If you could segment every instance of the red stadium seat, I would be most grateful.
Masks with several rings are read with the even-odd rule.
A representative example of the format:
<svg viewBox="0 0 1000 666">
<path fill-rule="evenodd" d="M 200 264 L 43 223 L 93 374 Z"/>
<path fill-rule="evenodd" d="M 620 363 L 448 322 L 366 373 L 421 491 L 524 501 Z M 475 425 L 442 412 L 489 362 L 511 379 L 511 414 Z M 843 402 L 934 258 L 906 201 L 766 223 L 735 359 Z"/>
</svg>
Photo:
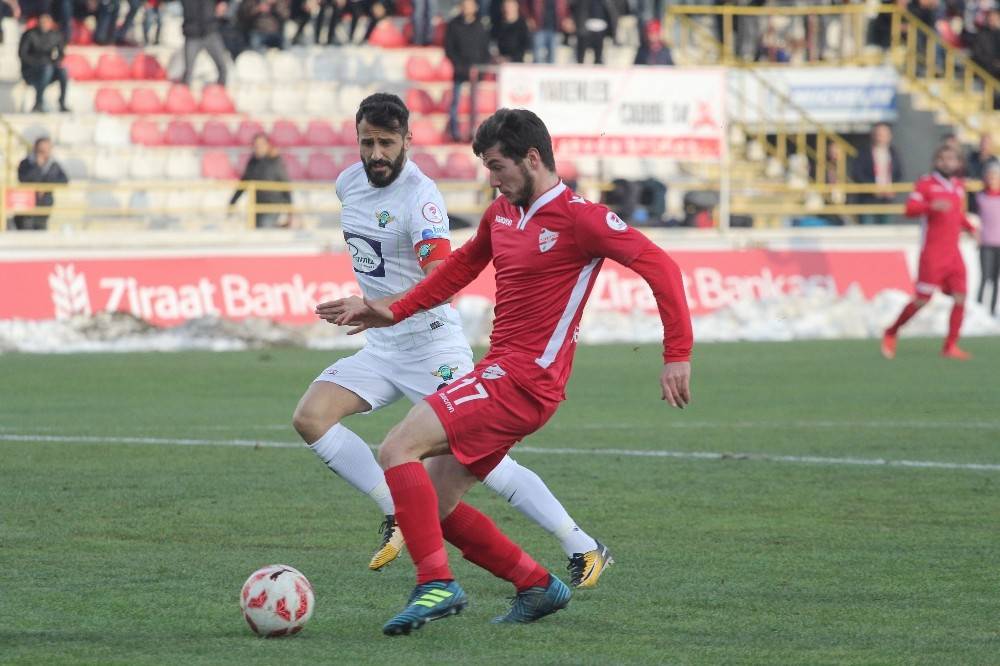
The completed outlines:
<svg viewBox="0 0 1000 666">
<path fill-rule="evenodd" d="M 130 137 L 133 144 L 149 146 L 159 146 L 164 145 L 164 138 L 157 123 L 149 120 L 141 119 L 134 121 L 131 127 Z"/>
<path fill-rule="evenodd" d="M 262 126 L 259 122 L 250 120 L 241 121 L 236 133 L 236 144 L 243 146 L 250 145 L 256 135 L 265 133 Z"/>
<path fill-rule="evenodd" d="M 470 154 L 464 151 L 451 151 L 448 156 L 444 167 L 442 171 L 442 177 L 446 179 L 463 180 L 475 180 L 478 175 L 476 162 Z"/>
<path fill-rule="evenodd" d="M 480 86 L 477 90 L 477 97 L 476 102 L 477 114 L 481 116 L 485 116 L 493 114 L 498 109 L 498 90 L 494 87 L 488 88 Z"/>
<path fill-rule="evenodd" d="M 391 19 L 387 18 L 378 23 L 369 38 L 369 45 L 385 48 L 402 48 L 408 46 L 408 43 L 401 31 Z"/>
<path fill-rule="evenodd" d="M 340 136 L 341 134 L 342 145 L 346 146 L 357 147 L 357 129 L 355 121 L 352 119 L 342 121 Z"/>
<path fill-rule="evenodd" d="M 137 80 L 167 80 L 166 72 L 158 59 L 151 55 L 143 53 L 139 53 L 133 60 L 131 68 L 131 78 Z"/>
<path fill-rule="evenodd" d="M 205 86 L 202 93 L 202 98 L 199 107 L 200 112 L 208 114 L 230 114 L 235 112 L 235 106 L 224 86 L 214 84 Z"/>
<path fill-rule="evenodd" d="M 202 129 L 200 140 L 201 145 L 208 146 L 225 147 L 238 145 L 234 136 L 225 123 L 215 120 L 210 120 L 205 123 Z"/>
<path fill-rule="evenodd" d="M 295 155 L 283 153 L 281 156 L 286 168 L 286 172 L 290 181 L 302 181 L 307 180 L 307 172 L 301 161 Z"/>
<path fill-rule="evenodd" d="M 301 133 L 297 126 L 294 122 L 287 120 L 279 120 L 274 123 L 270 136 L 271 141 L 275 146 L 282 147 L 295 147 L 304 145 L 304 141 Z"/>
<path fill-rule="evenodd" d="M 150 88 L 134 88 L 129 103 L 129 112 L 137 114 L 159 114 L 164 112 L 164 104 L 154 89 Z"/>
<path fill-rule="evenodd" d="M 429 93 L 425 90 L 418 88 L 411 88 L 407 91 L 405 102 L 407 107 L 411 113 L 418 113 L 425 114 L 437 112 L 437 106 Z"/>
<path fill-rule="evenodd" d="M 128 106 L 121 92 L 115 88 L 101 88 L 96 91 L 94 106 L 95 110 L 101 113 L 116 114 L 123 114 L 128 113 Z"/>
<path fill-rule="evenodd" d="M 436 69 L 437 76 L 436 80 L 440 82 L 449 82 L 453 81 L 454 74 L 454 70 L 450 60 L 443 58 Z"/>
<path fill-rule="evenodd" d="M 166 113 L 177 115 L 183 115 L 196 113 L 198 109 L 197 104 L 190 90 L 187 86 L 179 84 L 174 84 L 170 89 L 166 97 L 165 108 Z"/>
<path fill-rule="evenodd" d="M 95 73 L 98 80 L 112 81 L 129 80 L 131 77 L 131 71 L 129 65 L 121 56 L 116 53 L 103 53 L 99 58 Z"/>
<path fill-rule="evenodd" d="M 444 175 L 434 156 L 428 153 L 418 152 L 411 155 L 410 158 L 428 178 L 433 179 L 443 178 Z"/>
<path fill-rule="evenodd" d="M 327 153 L 314 152 L 309 155 L 306 166 L 306 177 L 309 180 L 324 181 L 335 181 L 340 172 L 338 165 Z"/>
<path fill-rule="evenodd" d="M 405 66 L 405 75 L 407 80 L 417 82 L 431 82 L 437 80 L 437 72 L 435 68 L 425 56 L 409 56 Z"/>
<path fill-rule="evenodd" d="M 76 53 L 69 53 L 64 56 L 63 65 L 66 69 L 69 77 L 74 80 L 79 81 L 89 81 L 95 79 L 95 72 L 87 59 L 81 55 Z"/>
<path fill-rule="evenodd" d="M 188 121 L 180 120 L 173 120 L 168 123 L 164 137 L 166 145 L 177 146 L 195 146 L 199 144 L 199 140 L 198 133 Z"/>
<path fill-rule="evenodd" d="M 88 46 L 93 45 L 93 31 L 82 21 L 78 21 L 74 20 L 72 28 L 72 38 L 70 44 L 80 46 Z"/>
<path fill-rule="evenodd" d="M 415 120 L 410 123 L 410 128 L 413 138 L 413 143 L 418 146 L 426 146 L 441 145 L 446 142 L 443 133 L 439 130 L 428 120 Z"/>
<path fill-rule="evenodd" d="M 202 173 L 203 177 L 211 179 L 234 180 L 239 179 L 240 175 L 233 166 L 229 159 L 228 155 L 222 151 L 206 151 L 202 157 Z"/>
<path fill-rule="evenodd" d="M 343 141 L 340 135 L 328 122 L 320 120 L 313 120 L 309 122 L 306 132 L 303 136 L 306 145 L 315 146 L 337 146 L 342 145 Z"/>
</svg>

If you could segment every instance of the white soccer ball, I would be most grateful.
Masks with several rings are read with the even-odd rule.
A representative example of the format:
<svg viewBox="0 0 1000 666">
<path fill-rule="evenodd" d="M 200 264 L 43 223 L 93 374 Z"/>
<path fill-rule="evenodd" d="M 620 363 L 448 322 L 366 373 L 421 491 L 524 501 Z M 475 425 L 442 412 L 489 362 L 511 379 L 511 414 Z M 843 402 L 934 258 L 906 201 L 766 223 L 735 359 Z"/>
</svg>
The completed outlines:
<svg viewBox="0 0 1000 666">
<path fill-rule="evenodd" d="M 287 565 L 276 564 L 264 567 L 251 574 L 242 587 L 240 602 L 244 618 L 254 633 L 269 638 L 291 635 L 299 632 L 312 615 L 314 608 L 314 595 L 311 584 L 301 572 Z"/>
</svg>

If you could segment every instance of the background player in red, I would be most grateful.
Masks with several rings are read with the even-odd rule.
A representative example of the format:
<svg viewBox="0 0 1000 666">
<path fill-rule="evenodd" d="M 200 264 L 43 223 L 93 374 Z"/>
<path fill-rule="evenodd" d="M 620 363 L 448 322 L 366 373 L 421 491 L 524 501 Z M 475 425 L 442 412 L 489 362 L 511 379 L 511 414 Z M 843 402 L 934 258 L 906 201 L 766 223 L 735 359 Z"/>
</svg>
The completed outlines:
<svg viewBox="0 0 1000 666">
<path fill-rule="evenodd" d="M 496 309 L 490 349 L 472 372 L 419 403 L 388 435 L 378 452 L 404 535 L 417 570 L 417 584 L 406 607 L 382 628 L 387 635 L 407 633 L 429 621 L 456 613 L 466 606 L 466 595 L 451 573 L 443 539 L 458 547 L 466 559 L 513 583 L 518 591 L 510 611 L 496 622 L 531 622 L 567 606 L 571 591 L 502 533 L 488 517 L 460 500 L 477 479 L 483 479 L 515 443 L 544 425 L 565 397 L 582 311 L 605 258 L 610 258 L 639 272 L 653 290 L 664 327 L 664 365 L 661 375 L 662 398 L 681 409 L 690 401 L 691 324 L 679 269 L 666 253 L 603 206 L 589 202 L 569 190 L 557 177 L 550 135 L 541 120 L 530 111 L 501 109 L 479 127 L 472 147 L 490 171 L 490 182 L 501 194 L 485 212 L 475 236 L 407 294 L 371 302 L 354 298 L 322 304 L 316 313 L 337 324 L 354 326 L 351 332 L 391 325 L 448 299 L 472 281 L 492 261 L 496 270 Z"/>
<path fill-rule="evenodd" d="M 966 293 L 966 269 L 959 248 L 959 240 L 962 229 L 975 235 L 975 229 L 966 217 L 965 208 L 966 194 L 961 180 L 955 176 L 962 166 L 961 158 L 954 148 L 944 145 L 935 152 L 934 171 L 918 180 L 906 203 L 905 215 L 909 217 L 925 217 L 922 228 L 922 241 L 915 297 L 904 308 L 895 322 L 884 332 L 881 349 L 884 358 L 895 358 L 898 330 L 926 304 L 937 288 L 954 299 L 949 322 L 949 331 L 941 352 L 942 356 L 968 361 L 971 355 L 959 348 L 957 343 L 964 314 Z"/>
</svg>

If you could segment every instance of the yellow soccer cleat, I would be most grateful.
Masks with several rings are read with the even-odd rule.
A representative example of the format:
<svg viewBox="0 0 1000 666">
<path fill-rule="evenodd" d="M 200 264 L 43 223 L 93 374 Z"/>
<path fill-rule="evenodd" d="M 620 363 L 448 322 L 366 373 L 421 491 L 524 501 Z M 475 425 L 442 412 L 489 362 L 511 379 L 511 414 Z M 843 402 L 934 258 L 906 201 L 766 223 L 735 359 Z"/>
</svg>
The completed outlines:
<svg viewBox="0 0 1000 666">
<path fill-rule="evenodd" d="M 383 540 L 379 548 L 373 556 L 368 566 L 370 570 L 379 571 L 398 557 L 402 551 L 404 544 L 403 534 L 392 515 L 387 515 L 379 528 L 383 535 Z"/>
<path fill-rule="evenodd" d="M 607 547 L 597 541 L 595 549 L 584 553 L 577 553 L 570 557 L 567 568 L 571 575 L 571 584 L 573 588 L 583 589 L 596 587 L 599 579 L 605 569 L 615 562 Z"/>
</svg>

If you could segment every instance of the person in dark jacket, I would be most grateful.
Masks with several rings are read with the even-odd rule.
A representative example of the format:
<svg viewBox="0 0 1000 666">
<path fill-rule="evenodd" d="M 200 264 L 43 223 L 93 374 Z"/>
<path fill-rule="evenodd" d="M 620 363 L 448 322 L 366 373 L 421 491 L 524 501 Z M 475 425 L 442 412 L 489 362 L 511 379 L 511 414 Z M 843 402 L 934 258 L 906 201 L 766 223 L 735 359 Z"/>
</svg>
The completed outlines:
<svg viewBox="0 0 1000 666">
<path fill-rule="evenodd" d="M 64 37 L 49 14 L 41 14 L 37 25 L 23 34 L 19 46 L 22 78 L 36 90 L 36 96 L 33 111 L 38 112 L 46 111 L 43 96 L 46 88 L 54 81 L 58 81 L 60 89 L 59 106 L 61 111 L 69 111 L 66 105 L 66 97 L 68 82 L 68 75 L 62 64 L 65 47 Z"/>
<path fill-rule="evenodd" d="M 285 166 L 281 156 L 265 134 L 257 134 L 253 141 L 253 154 L 246 167 L 240 181 L 279 182 L 288 182 L 289 180 Z M 256 204 L 291 204 L 291 192 L 286 190 L 276 190 L 256 189 Z M 281 213 L 275 212 L 258 212 L 256 216 L 256 228 L 274 228 L 280 226 L 278 223 Z M 244 188 L 239 188 L 234 192 L 229 205 L 234 206 L 244 193 Z"/>
<path fill-rule="evenodd" d="M 583 64 L 588 50 L 593 51 L 594 55 L 594 64 L 603 64 L 603 51 L 605 38 L 610 37 L 614 38 L 617 28 L 618 12 L 614 0 L 576 0 L 572 5 L 572 26 L 576 36 L 576 59 L 579 64 Z"/>
<path fill-rule="evenodd" d="M 36 183 L 68 183 L 68 177 L 58 163 L 51 158 L 52 148 L 51 140 L 47 138 L 38 138 L 35 143 L 32 153 L 22 160 L 18 167 L 18 179 L 21 184 Z M 14 227 L 19 230 L 46 230 L 49 214 L 44 215 L 18 216 L 13 217 Z M 54 203 L 54 194 L 50 191 L 39 192 L 35 193 L 35 207 L 51 207 Z"/>
<path fill-rule="evenodd" d="M 670 48 L 663 39 L 661 22 L 652 19 L 646 25 L 646 34 L 637 51 L 634 63 L 636 65 L 649 65 L 670 66 L 674 65 Z"/>
<path fill-rule="evenodd" d="M 454 73 L 453 80 L 453 96 L 449 113 L 448 132 L 453 140 L 460 141 L 458 122 L 458 108 L 463 83 L 469 80 L 473 95 L 478 76 L 470 77 L 471 68 L 490 63 L 489 36 L 479 17 L 479 8 L 476 0 L 462 0 L 459 6 L 460 14 L 448 22 L 445 35 L 445 56 L 451 61 Z"/>
<path fill-rule="evenodd" d="M 995 78 L 1000 77 L 1000 10 L 990 10 L 987 15 L 985 26 L 979 29 L 972 41 L 972 54 L 973 60 Z"/>
<path fill-rule="evenodd" d="M 560 30 L 568 33 L 572 31 L 572 21 L 567 0 L 526 0 L 527 25 L 533 36 L 533 62 L 553 64 L 555 60 L 557 37 Z"/>
<path fill-rule="evenodd" d="M 500 62 L 509 62 L 522 63 L 526 53 L 531 46 L 531 37 L 526 20 L 520 14 L 520 7 L 519 0 L 503 0 L 500 20 L 491 26 L 491 32 L 496 46 L 497 56 L 496 60 Z"/>
<path fill-rule="evenodd" d="M 262 51 L 270 48 L 285 49 L 284 26 L 290 15 L 290 8 L 287 0 L 243 0 L 238 10 L 237 16 L 239 25 L 251 49 Z"/>
<path fill-rule="evenodd" d="M 860 150 L 851 167 L 851 179 L 857 183 L 874 183 L 889 186 L 902 180 L 902 164 L 892 143 L 892 128 L 886 123 L 878 123 L 872 129 L 870 147 Z M 890 204 L 896 198 L 891 189 L 887 187 L 884 191 L 868 194 L 856 194 L 855 201 L 860 204 Z M 886 224 L 891 220 L 888 214 L 867 214 L 860 216 L 860 223 L 865 224 Z"/>
<path fill-rule="evenodd" d="M 225 15 L 228 7 L 226 0 L 181 0 L 183 8 L 183 20 L 182 31 L 185 37 L 184 52 L 185 69 L 182 80 L 186 85 L 190 85 L 196 59 L 202 50 L 206 50 L 217 68 L 219 85 L 226 85 L 227 70 L 225 46 L 219 31 L 219 18 Z"/>
</svg>

